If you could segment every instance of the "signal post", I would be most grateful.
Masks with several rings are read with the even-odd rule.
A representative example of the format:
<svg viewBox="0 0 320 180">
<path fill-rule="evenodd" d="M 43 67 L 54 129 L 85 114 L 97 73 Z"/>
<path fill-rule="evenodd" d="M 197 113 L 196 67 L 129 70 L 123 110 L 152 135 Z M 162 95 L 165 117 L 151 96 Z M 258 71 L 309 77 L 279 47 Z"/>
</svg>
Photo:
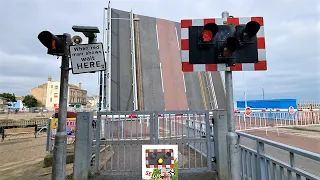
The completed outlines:
<svg viewBox="0 0 320 180">
<path fill-rule="evenodd" d="M 74 36 L 71 40 L 71 34 L 65 33 L 62 35 L 55 35 L 48 31 L 42 31 L 38 36 L 39 41 L 47 48 L 47 54 L 62 57 L 61 63 L 60 88 L 59 103 L 58 120 L 58 124 L 57 131 L 55 137 L 53 153 L 52 176 L 52 180 L 64 180 L 66 176 L 66 162 L 67 140 L 66 128 L 67 110 L 68 91 L 69 75 L 69 70 L 72 69 L 74 73 L 74 67 L 70 68 L 69 66 L 70 50 L 70 46 L 74 44 L 80 45 L 82 41 L 81 36 Z M 89 39 L 88 44 L 83 46 L 89 46 L 96 43 L 96 33 L 100 33 L 98 27 L 86 26 L 73 26 L 72 29 L 76 32 L 82 32 Z M 95 68 L 88 71 L 83 71 L 80 73 L 93 73 L 97 71 L 101 71 L 105 70 L 105 63 L 104 58 L 97 58 L 96 61 L 99 61 L 101 65 L 99 68 Z M 88 155 L 91 159 L 91 146 L 88 151 Z M 98 57 L 104 57 L 103 52 Z M 93 142 L 89 137 L 89 143 Z M 100 102 L 101 105 L 101 99 Z"/>
<path fill-rule="evenodd" d="M 38 36 L 38 38 L 43 45 L 48 49 L 47 53 L 51 55 L 61 56 L 62 58 L 61 62 L 60 89 L 59 103 L 58 120 L 58 124 L 57 131 L 55 137 L 54 147 L 53 152 L 52 177 L 53 180 L 61 180 L 65 179 L 66 173 L 66 161 L 67 139 L 66 129 L 67 107 L 68 90 L 69 74 L 69 47 L 71 43 L 71 35 L 66 33 L 62 35 L 55 35 L 48 31 L 42 31 Z"/>
<path fill-rule="evenodd" d="M 222 12 L 222 18 L 190 19 L 181 20 L 181 48 L 182 72 L 225 71 L 225 82 L 227 105 L 227 126 L 228 132 L 223 132 L 226 136 L 227 145 L 226 149 L 228 153 L 219 158 L 228 160 L 228 173 L 224 172 L 218 170 L 218 175 L 220 180 L 224 179 L 235 180 L 241 179 L 240 168 L 241 168 L 239 140 L 235 130 L 234 105 L 233 100 L 233 94 L 232 71 L 263 71 L 267 70 L 264 34 L 263 27 L 263 17 L 238 17 L 229 16 L 229 12 Z M 223 155 L 218 153 L 218 156 Z"/>
</svg>

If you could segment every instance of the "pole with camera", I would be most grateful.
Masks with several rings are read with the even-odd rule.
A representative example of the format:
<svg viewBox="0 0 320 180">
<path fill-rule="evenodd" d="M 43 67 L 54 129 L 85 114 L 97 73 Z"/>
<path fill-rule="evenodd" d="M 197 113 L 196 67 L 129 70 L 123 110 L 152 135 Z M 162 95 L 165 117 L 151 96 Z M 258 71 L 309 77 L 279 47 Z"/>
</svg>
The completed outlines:
<svg viewBox="0 0 320 180">
<path fill-rule="evenodd" d="M 72 69 L 73 74 L 92 73 L 105 70 L 105 66 L 104 53 L 102 43 L 96 43 L 96 33 L 100 33 L 98 27 L 84 26 L 72 26 L 73 30 L 77 32 L 82 32 L 89 40 L 89 44 L 81 45 L 82 40 L 80 36 L 74 36 L 72 39 L 70 34 L 66 33 L 62 35 L 55 35 L 48 31 L 42 31 L 38 36 L 39 41 L 47 48 L 47 54 L 62 57 L 61 63 L 60 88 L 59 102 L 58 121 L 57 131 L 55 135 L 55 140 L 53 150 L 52 179 L 55 180 L 64 180 L 66 176 L 66 163 L 67 141 L 66 126 L 67 112 L 68 94 L 69 74 L 69 70 Z M 71 58 L 71 69 L 69 66 L 69 58 Z"/>
<path fill-rule="evenodd" d="M 66 173 L 66 160 L 67 140 L 66 129 L 67 107 L 68 90 L 69 72 L 69 57 L 70 53 L 69 51 L 69 47 L 71 43 L 71 34 L 65 33 L 62 35 L 55 35 L 48 31 L 42 31 L 38 36 L 38 38 L 43 45 L 48 48 L 47 54 L 54 55 L 62 58 L 61 62 L 60 89 L 59 103 L 58 120 L 58 124 L 57 131 L 55 135 L 55 139 L 53 151 L 52 177 L 53 180 L 64 180 Z"/>
</svg>

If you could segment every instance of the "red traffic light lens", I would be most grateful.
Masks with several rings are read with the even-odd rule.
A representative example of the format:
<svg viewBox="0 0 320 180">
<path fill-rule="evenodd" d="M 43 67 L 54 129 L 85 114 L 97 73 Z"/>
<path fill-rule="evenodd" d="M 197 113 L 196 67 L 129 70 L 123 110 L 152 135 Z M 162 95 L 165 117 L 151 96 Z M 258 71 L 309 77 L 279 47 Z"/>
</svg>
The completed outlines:
<svg viewBox="0 0 320 180">
<path fill-rule="evenodd" d="M 208 41 L 212 40 L 213 36 L 212 32 L 209 30 L 203 30 L 202 33 L 203 41 L 207 42 Z"/>
<path fill-rule="evenodd" d="M 218 31 L 218 26 L 214 23 L 209 23 L 205 25 L 204 26 L 204 27 L 202 31 L 202 38 L 204 42 L 207 42 L 212 40 Z"/>
</svg>

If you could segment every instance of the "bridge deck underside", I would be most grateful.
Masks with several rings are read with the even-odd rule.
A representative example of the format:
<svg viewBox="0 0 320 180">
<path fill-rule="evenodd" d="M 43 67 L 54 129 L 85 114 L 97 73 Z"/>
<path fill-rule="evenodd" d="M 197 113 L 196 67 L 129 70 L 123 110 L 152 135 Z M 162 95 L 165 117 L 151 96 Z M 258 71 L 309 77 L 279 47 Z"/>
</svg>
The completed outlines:
<svg viewBox="0 0 320 180">
<path fill-rule="evenodd" d="M 212 73 L 213 87 L 208 90 L 208 82 L 203 73 L 183 73 L 181 69 L 180 44 L 180 23 L 151 17 L 138 15 L 140 20 L 138 24 L 139 34 L 139 48 L 140 60 L 135 63 L 141 63 L 141 72 L 136 72 L 141 74 L 142 87 L 138 87 L 142 97 L 138 97 L 140 104 L 143 104 L 143 110 L 147 111 L 178 110 L 199 110 L 212 108 L 212 94 L 214 90 L 219 109 L 220 108 L 225 108 L 225 97 L 220 73 L 216 72 Z M 128 111 L 133 110 L 132 82 L 130 34 L 129 21 L 118 20 L 114 19 L 112 22 L 112 69 L 111 75 L 112 81 L 111 90 L 111 109 L 115 111 Z M 117 18 L 129 18 L 129 12 L 112 9 L 112 17 Z"/>
</svg>

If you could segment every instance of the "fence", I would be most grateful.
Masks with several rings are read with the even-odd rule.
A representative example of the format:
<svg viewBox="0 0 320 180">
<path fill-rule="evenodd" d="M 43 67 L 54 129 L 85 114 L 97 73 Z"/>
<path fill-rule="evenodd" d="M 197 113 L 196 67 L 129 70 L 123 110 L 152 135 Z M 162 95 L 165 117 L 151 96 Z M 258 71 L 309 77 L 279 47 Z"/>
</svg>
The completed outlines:
<svg viewBox="0 0 320 180">
<path fill-rule="evenodd" d="M 248 134 L 241 132 L 237 132 L 241 139 L 246 138 L 254 141 L 249 148 L 250 143 L 244 142 L 240 145 L 241 151 L 241 168 L 240 173 L 243 179 L 257 179 L 266 180 L 273 179 L 271 180 L 282 179 L 295 179 L 299 180 L 302 178 L 309 180 L 316 180 L 320 179 L 319 175 L 320 155 L 315 153 L 314 153 L 290 146 L 272 141 L 259 137 Z M 290 159 L 286 161 L 288 162 L 283 161 L 268 154 L 268 149 L 271 153 L 274 148 L 279 148 L 283 152 L 276 152 L 276 154 L 284 159 Z M 304 158 L 304 165 L 300 164 L 296 164 L 296 160 Z"/>
<path fill-rule="evenodd" d="M 320 109 L 320 102 L 318 101 L 298 101 L 297 104 L 298 109 Z"/>
<path fill-rule="evenodd" d="M 271 111 L 273 112 L 262 110 L 252 110 L 252 111 L 250 115 L 246 115 L 244 111 L 238 111 L 235 113 L 236 125 L 236 129 L 239 130 L 245 130 L 261 128 L 277 127 L 290 126 L 306 125 L 315 124 L 320 124 L 320 111 L 318 110 L 311 110 L 313 111 L 307 110 L 295 111 L 295 113 L 294 114 L 290 114 L 287 110 L 283 111 Z"/>
<path fill-rule="evenodd" d="M 141 173 L 141 167 L 140 167 L 142 159 L 141 154 L 141 150 L 142 144 L 178 144 L 179 154 L 179 173 L 186 173 L 188 172 L 199 173 L 207 171 L 212 171 L 212 167 L 211 160 L 206 160 L 206 157 L 211 157 L 210 144 L 213 141 L 208 137 L 203 137 L 201 134 L 193 132 L 192 136 L 188 130 L 189 125 L 194 127 L 199 126 L 206 126 L 206 129 L 210 129 L 209 120 L 209 111 L 175 111 L 153 112 L 135 112 L 99 112 L 97 118 L 97 125 L 96 150 L 95 170 L 97 171 L 101 168 L 110 178 L 110 175 L 119 175 L 129 174 L 136 178 L 142 175 L 135 176 L 135 173 Z M 110 147 L 114 153 L 109 161 L 101 167 L 99 159 L 100 149 L 100 144 Z M 105 119 L 107 121 L 104 121 L 106 129 L 102 135 L 100 131 L 101 123 L 100 125 L 101 119 Z M 194 151 L 193 147 L 205 148 L 205 151 Z M 99 141 L 101 135 L 105 140 Z"/>
</svg>

